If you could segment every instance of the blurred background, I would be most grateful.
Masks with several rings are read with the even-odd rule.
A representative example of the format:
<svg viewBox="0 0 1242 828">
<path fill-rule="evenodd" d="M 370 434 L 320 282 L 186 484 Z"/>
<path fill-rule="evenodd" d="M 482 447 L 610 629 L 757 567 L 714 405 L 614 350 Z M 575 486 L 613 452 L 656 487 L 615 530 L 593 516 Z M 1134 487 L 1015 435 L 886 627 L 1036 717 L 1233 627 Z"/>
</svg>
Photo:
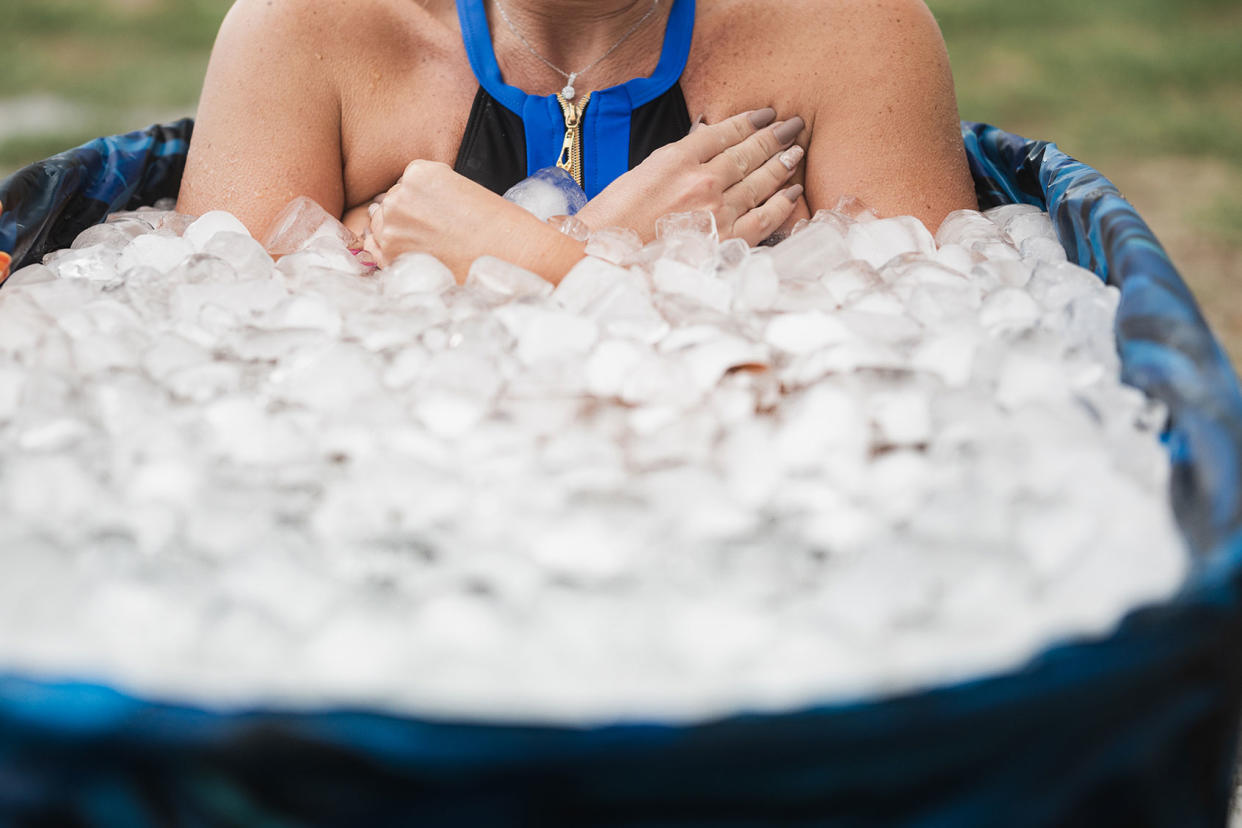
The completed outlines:
<svg viewBox="0 0 1242 828">
<path fill-rule="evenodd" d="M 1238 365 L 1242 365 L 1242 110 L 1242 0 L 1043 0 L 1036 4 L 1007 0 L 928 0 L 945 33 L 956 77 L 962 118 L 989 122 L 1029 137 L 1048 139 L 1110 177 L 1139 209 L 1170 252 Z M 192 114 L 215 32 L 231 0 L 4 0 L 5 25 L 0 33 L 5 82 L 0 88 L 0 178 L 25 164 L 96 137 Z"/>
</svg>

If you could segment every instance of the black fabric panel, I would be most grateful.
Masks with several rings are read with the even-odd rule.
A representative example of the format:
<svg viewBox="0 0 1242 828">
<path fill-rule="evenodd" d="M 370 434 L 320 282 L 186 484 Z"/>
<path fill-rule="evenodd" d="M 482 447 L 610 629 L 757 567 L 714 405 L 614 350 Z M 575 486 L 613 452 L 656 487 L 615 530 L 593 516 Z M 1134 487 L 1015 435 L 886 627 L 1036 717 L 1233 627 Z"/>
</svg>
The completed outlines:
<svg viewBox="0 0 1242 828">
<path fill-rule="evenodd" d="M 521 118 L 494 99 L 481 85 L 477 92 L 454 166 L 455 171 L 499 194 L 503 193 L 526 177 L 526 150 L 524 125 Z M 679 84 L 675 84 L 667 92 L 635 110 L 631 116 L 628 167 L 632 169 L 643 161 L 656 149 L 680 139 L 688 133 L 691 124 L 685 100 Z"/>
<path fill-rule="evenodd" d="M 679 140 L 688 134 L 691 124 L 684 96 L 678 82 L 657 98 L 639 107 L 631 114 L 630 147 L 628 163 L 630 170 L 639 165 L 656 149 Z"/>
<path fill-rule="evenodd" d="M 481 85 L 476 94 L 468 122 L 454 166 L 456 172 L 502 195 L 512 186 L 526 178 L 526 150 L 524 125 L 522 119 L 495 100 Z"/>
</svg>

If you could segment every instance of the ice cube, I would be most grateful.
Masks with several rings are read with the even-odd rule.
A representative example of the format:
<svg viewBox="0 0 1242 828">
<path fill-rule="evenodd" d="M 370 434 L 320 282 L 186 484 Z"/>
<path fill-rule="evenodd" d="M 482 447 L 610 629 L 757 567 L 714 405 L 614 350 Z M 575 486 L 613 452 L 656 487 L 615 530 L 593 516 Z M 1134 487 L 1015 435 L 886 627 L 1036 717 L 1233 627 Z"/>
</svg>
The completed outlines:
<svg viewBox="0 0 1242 828">
<path fill-rule="evenodd" d="M 123 249 L 116 267 L 116 272 L 123 275 L 129 270 L 140 267 L 150 267 L 165 274 L 196 252 L 190 242 L 178 237 L 149 234 L 136 237 Z M 66 275 L 63 271 L 62 277 Z"/>
<path fill-rule="evenodd" d="M 263 246 L 248 234 L 229 232 L 225 231 L 214 234 L 207 240 L 202 249 L 205 253 L 230 263 L 241 280 L 253 280 L 271 278 L 274 262 Z"/>
<path fill-rule="evenodd" d="M 587 242 L 591 234 L 591 228 L 575 216 L 565 215 L 550 217 L 547 222 L 561 233 L 576 241 Z"/>
<path fill-rule="evenodd" d="M 554 216 L 573 216 L 587 203 L 587 197 L 570 174 L 561 168 L 553 166 L 542 169 L 508 189 L 502 197 L 528 210 L 543 222 Z"/>
<path fill-rule="evenodd" d="M 875 289 L 881 285 L 882 281 L 877 271 L 866 262 L 855 260 L 844 262 L 825 273 L 820 280 L 838 307 L 856 298 L 863 293 Z"/>
<path fill-rule="evenodd" d="M 865 223 L 877 220 L 878 216 L 874 209 L 856 196 L 845 194 L 840 197 L 831 212 L 850 222 L 856 222 Z M 828 217 L 821 218 L 817 213 L 814 221 L 826 221 Z"/>
<path fill-rule="evenodd" d="M 655 307 L 649 294 L 632 283 L 619 282 L 593 304 L 586 314 L 598 324 L 601 330 L 611 336 L 626 337 L 650 344 L 658 342 L 669 332 L 670 325 Z"/>
<path fill-rule="evenodd" d="M 117 254 L 139 233 L 139 228 L 119 223 L 106 223 L 91 226 L 82 231 L 70 245 L 71 249 L 83 249 L 97 246 Z M 144 226 L 141 232 L 149 232 Z"/>
<path fill-rule="evenodd" d="M 483 256 L 476 259 L 471 266 L 465 283 L 468 288 L 472 288 L 489 303 L 496 304 L 522 298 L 543 298 L 551 295 L 554 287 L 551 283 L 539 276 L 523 268 L 492 256 Z"/>
<path fill-rule="evenodd" d="M 642 248 L 642 240 L 638 233 L 631 228 L 609 227 L 592 231 L 584 250 L 587 256 L 595 257 L 614 264 L 621 265 L 627 264 L 629 259 Z"/>
<path fill-rule="evenodd" d="M 1031 204 L 1015 203 L 1001 205 L 983 211 L 983 215 L 988 219 L 999 226 L 1003 227 L 1011 221 L 1018 217 L 1043 213 L 1041 207 Z"/>
<path fill-rule="evenodd" d="M 752 249 L 743 238 L 732 238 L 721 243 L 717 249 L 717 268 L 723 270 L 730 270 L 744 266 L 751 255 Z"/>
<path fill-rule="evenodd" d="M 293 429 L 290 419 L 274 417 L 255 398 L 242 396 L 227 396 L 205 406 L 202 419 L 211 430 L 212 450 L 239 464 L 273 465 L 293 462 L 305 456 L 308 449 L 307 437 Z"/>
<path fill-rule="evenodd" d="M 89 376 L 107 371 L 137 368 L 140 362 L 142 348 L 145 344 L 145 338 L 136 334 L 123 335 L 93 332 L 77 338 L 73 342 L 74 364 L 82 376 Z"/>
<path fill-rule="evenodd" d="M 272 391 L 279 399 L 317 411 L 343 412 L 373 396 L 384 393 L 379 378 L 380 365 L 377 358 L 361 346 L 350 343 L 337 343 L 321 351 L 294 355 L 272 373 Z"/>
<path fill-rule="evenodd" d="M 1067 254 L 1062 244 L 1054 238 L 1048 238 L 1037 236 L 1025 240 L 1021 243 L 1019 251 L 1023 260 L 1032 260 L 1037 262 L 1056 263 L 1067 261 Z"/>
<path fill-rule="evenodd" d="M 927 443 L 932 435 L 931 411 L 927 394 L 919 388 L 888 389 L 870 397 L 870 416 L 875 427 L 879 444 L 889 446 L 914 446 Z"/>
<path fill-rule="evenodd" d="M 1000 404 L 1011 409 L 1030 403 L 1047 401 L 1066 396 L 1069 391 L 1066 373 L 1059 360 L 1043 354 L 1014 351 L 1005 356 L 997 381 L 997 399 Z"/>
<path fill-rule="evenodd" d="M 113 250 L 102 245 L 94 245 L 74 250 L 62 250 L 51 253 L 44 257 L 43 263 L 56 273 L 58 279 L 69 279 L 96 283 L 102 286 L 113 287 L 121 280 L 117 266 L 120 256 Z"/>
<path fill-rule="evenodd" d="M 784 470 L 776 448 L 774 430 L 769 422 L 756 420 L 748 420 L 726 431 L 719 447 L 721 465 L 725 471 L 728 490 L 739 502 L 753 509 L 762 508 L 780 484 Z"/>
<path fill-rule="evenodd" d="M 21 306 L 26 299 L 56 319 L 65 328 L 67 318 L 101 295 L 96 286 L 88 281 L 75 279 L 61 279 L 52 281 L 37 283 L 26 287 L 22 292 L 22 296 L 14 301 L 14 306 Z M 67 323 L 72 328 L 72 320 Z"/>
<path fill-rule="evenodd" d="M 705 392 L 714 387 L 726 373 L 736 368 L 765 369 L 770 358 L 766 349 L 757 344 L 735 336 L 718 336 L 680 351 L 681 358 L 691 379 L 697 388 Z"/>
<path fill-rule="evenodd" d="M 887 290 L 877 289 L 856 295 L 844 305 L 850 310 L 880 316 L 903 316 L 905 312 L 905 307 L 901 300 Z"/>
<path fill-rule="evenodd" d="M 663 258 L 656 262 L 653 277 L 654 284 L 657 289 L 666 293 L 688 297 L 705 306 L 721 312 L 728 312 L 732 299 L 732 290 L 728 282 L 722 279 L 713 271 L 706 271 L 671 259 Z"/>
<path fill-rule="evenodd" d="M 1025 242 L 1033 238 L 1056 239 L 1055 230 L 1049 215 L 1037 209 L 1033 212 L 1029 211 L 1014 215 L 1003 221 L 1002 226 L 1015 245 L 1020 246 Z M 996 217 L 989 215 L 994 221 Z"/>
<path fill-rule="evenodd" d="M 742 266 L 735 267 L 722 273 L 721 278 L 730 286 L 733 297 L 731 308 L 735 313 L 770 310 L 777 306 L 781 296 L 781 284 L 773 261 L 770 255 L 765 255 L 763 250 L 748 255 Z"/>
<path fill-rule="evenodd" d="M 628 271 L 603 260 L 588 257 L 577 263 L 555 288 L 553 298 L 559 306 L 572 313 L 581 313 L 596 303 L 619 283 L 635 283 Z"/>
<path fill-rule="evenodd" d="M 0 425 L 12 421 L 16 416 L 21 399 L 21 394 L 25 384 L 25 371 L 14 365 L 0 364 Z"/>
<path fill-rule="evenodd" d="M 168 392 L 178 399 L 198 404 L 204 403 L 229 393 L 234 393 L 240 390 L 243 376 L 241 367 L 233 363 L 215 361 L 190 366 L 172 372 L 164 378 L 163 383 Z"/>
<path fill-rule="evenodd" d="M 1099 292 L 1104 284 L 1093 272 L 1069 263 L 1050 263 L 1038 265 L 1031 276 L 1028 288 L 1029 292 L 1040 304 L 1051 310 L 1056 310 L 1064 307 L 1079 297 Z"/>
<path fill-rule="evenodd" d="M 403 348 L 394 355 L 383 375 L 383 381 L 386 387 L 396 390 L 408 387 L 421 375 L 430 359 L 430 354 L 420 345 L 415 344 Z"/>
<path fill-rule="evenodd" d="M 344 246 L 361 247 L 360 240 L 335 217 L 331 215 L 310 197 L 300 196 L 284 207 L 272 221 L 262 240 L 263 247 L 273 256 L 282 256 L 297 252 L 319 237 L 333 240 Z"/>
<path fill-rule="evenodd" d="M 812 222 L 799 232 L 794 234 L 771 249 L 771 255 L 777 272 L 782 280 L 793 280 L 812 281 L 819 279 L 832 269 L 850 258 L 849 250 L 844 237 L 835 226 L 822 222 Z"/>
<path fill-rule="evenodd" d="M 764 331 L 764 340 L 777 349 L 792 354 L 804 354 L 854 339 L 855 335 L 833 315 L 817 310 L 798 313 L 792 312 L 777 315 L 770 320 Z"/>
<path fill-rule="evenodd" d="M 537 532 L 530 542 L 530 556 L 552 575 L 587 583 L 607 581 L 618 577 L 627 572 L 631 559 L 638 553 L 625 542 L 624 527 L 614 527 L 590 516 L 571 517 L 567 520 L 547 525 Z"/>
<path fill-rule="evenodd" d="M 1011 245 L 1011 241 L 1001 228 L 977 211 L 964 209 L 950 213 L 943 221 L 935 236 L 936 243 L 941 247 L 952 244 L 960 246 L 968 250 L 973 250 L 978 245 L 991 242 L 998 242 Z"/>
<path fill-rule="evenodd" d="M 208 349 L 175 333 L 163 332 L 153 339 L 142 358 L 142 366 L 154 380 L 161 382 L 177 371 L 203 364 L 211 360 L 212 354 Z"/>
<path fill-rule="evenodd" d="M 457 283 L 452 271 L 438 259 L 426 253 L 413 252 L 401 255 L 387 268 L 382 271 L 380 275 L 383 295 L 393 297 L 402 297 L 415 294 L 440 294 Z"/>
<path fill-rule="evenodd" d="M 1039 306 L 1028 292 L 1015 288 L 1003 288 L 985 297 L 979 313 L 979 323 L 993 333 L 1025 328 L 1035 324 L 1039 320 L 1041 313 Z"/>
<path fill-rule="evenodd" d="M 980 343 L 978 333 L 970 328 L 963 327 L 957 329 L 938 332 L 930 335 L 917 345 L 911 359 L 911 366 L 937 376 L 948 386 L 956 388 L 964 387 L 970 382 L 977 348 Z"/>
<path fill-rule="evenodd" d="M 311 239 L 297 252 L 281 256 L 276 268 L 284 277 L 292 289 L 297 289 L 301 283 L 324 284 L 330 279 L 339 282 L 345 281 L 340 277 L 358 277 L 366 274 L 367 269 L 351 251 L 335 236 L 323 235 Z"/>
<path fill-rule="evenodd" d="M 633 405 L 659 406 L 674 412 L 692 404 L 698 396 L 688 375 L 688 370 L 681 362 L 660 357 L 653 352 L 646 352 L 641 360 L 623 381 L 620 397 L 625 403 Z"/>
<path fill-rule="evenodd" d="M 332 338 L 339 337 L 344 326 L 339 311 L 323 298 L 313 295 L 294 295 L 282 301 L 266 313 L 260 324 L 264 327 L 277 330 L 306 329 L 318 331 Z"/>
<path fill-rule="evenodd" d="M 965 275 L 970 274 L 976 263 L 976 255 L 959 244 L 945 244 L 939 246 L 934 256 L 936 262 L 942 266 Z"/>
<path fill-rule="evenodd" d="M 786 468 L 797 471 L 821 473 L 834 470 L 846 473 L 849 468 L 858 468 L 870 444 L 867 421 L 858 399 L 845 388 L 822 384 L 809 389 L 796 397 L 782 409 L 776 439 L 777 449 Z M 827 463 L 829 454 L 838 461 L 853 460 L 831 469 Z"/>
<path fill-rule="evenodd" d="M 586 374 L 587 386 L 591 393 L 602 398 L 615 398 L 620 396 L 630 376 L 650 354 L 650 349 L 637 343 L 621 339 L 610 339 L 599 343 L 586 362 Z"/>
<path fill-rule="evenodd" d="M 593 321 L 570 313 L 515 304 L 502 307 L 497 310 L 497 315 L 517 341 L 516 355 L 524 364 L 529 365 L 546 360 L 553 360 L 587 353 L 598 339 L 598 328 Z"/>
<path fill-rule="evenodd" d="M 656 222 L 656 238 L 662 240 L 680 237 L 705 237 L 714 240 L 718 239 L 716 220 L 714 214 L 706 210 L 672 213 L 659 217 Z"/>
<path fill-rule="evenodd" d="M 413 415 L 433 434 L 444 439 L 460 438 L 472 431 L 486 415 L 490 406 L 488 402 L 476 395 L 441 389 L 433 389 L 416 396 L 412 406 Z"/>
<path fill-rule="evenodd" d="M 183 238 L 191 244 L 196 251 L 205 252 L 208 244 L 216 235 L 226 233 L 249 236 L 249 231 L 242 222 L 230 213 L 223 211 L 209 211 L 199 217 L 184 230 Z"/>
<path fill-rule="evenodd" d="M 865 260 L 874 267 L 879 268 L 892 259 L 903 254 L 914 253 L 923 256 L 931 256 L 935 253 L 936 241 L 919 219 L 909 216 L 900 216 L 862 223 L 856 223 L 850 228 L 847 238 L 849 258 Z"/>
<path fill-rule="evenodd" d="M 57 280 L 57 274 L 50 268 L 41 264 L 31 264 L 11 274 L 7 279 L 0 282 L 10 292 L 15 291 L 25 286 Z"/>
</svg>

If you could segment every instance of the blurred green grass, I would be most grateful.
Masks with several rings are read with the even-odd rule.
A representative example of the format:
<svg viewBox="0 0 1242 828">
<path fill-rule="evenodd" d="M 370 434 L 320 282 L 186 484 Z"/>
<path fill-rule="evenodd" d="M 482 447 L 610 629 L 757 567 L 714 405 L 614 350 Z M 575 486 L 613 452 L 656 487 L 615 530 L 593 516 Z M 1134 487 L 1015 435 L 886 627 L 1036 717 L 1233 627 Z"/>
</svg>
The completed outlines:
<svg viewBox="0 0 1242 828">
<path fill-rule="evenodd" d="M 1242 2 L 1235 0 L 1048 0 L 1021 4 L 1006 0 L 928 0 L 946 36 L 955 73 L 962 117 L 989 122 L 1030 137 L 1054 140 L 1069 153 L 1101 170 L 1121 186 L 1168 247 L 1236 358 L 1242 361 L 1242 306 L 1235 281 L 1242 276 Z M 193 113 L 214 34 L 231 0 L 5 0 L 0 50 L 5 59 L 5 84 L 0 90 L 0 174 L 90 139 Z M 49 102 L 69 105 L 58 117 L 41 117 Z M 27 108 L 20 119 L 13 108 L 24 100 Z"/>
<path fill-rule="evenodd" d="M 0 29 L 0 55 L 4 55 L 4 83 L 0 90 L 0 169 L 10 170 L 98 136 L 143 127 L 150 118 L 193 114 L 215 33 L 230 4 L 229 0 L 5 0 L 4 22 Z M 36 122 L 19 131 L 3 123 L 5 101 L 44 95 L 69 102 L 79 114 L 72 124 L 59 117 L 41 130 Z"/>
<path fill-rule="evenodd" d="M 990 122 L 1027 136 L 1055 140 L 1066 151 L 1124 183 L 1125 166 L 1150 158 L 1168 156 L 1224 162 L 1242 183 L 1242 3 L 1237 0 L 1048 0 L 1036 4 L 1008 3 L 995 0 L 930 0 L 949 44 L 963 118 Z M 1203 229 L 1233 244 L 1242 244 L 1242 191 L 1221 189 L 1199 213 Z"/>
</svg>

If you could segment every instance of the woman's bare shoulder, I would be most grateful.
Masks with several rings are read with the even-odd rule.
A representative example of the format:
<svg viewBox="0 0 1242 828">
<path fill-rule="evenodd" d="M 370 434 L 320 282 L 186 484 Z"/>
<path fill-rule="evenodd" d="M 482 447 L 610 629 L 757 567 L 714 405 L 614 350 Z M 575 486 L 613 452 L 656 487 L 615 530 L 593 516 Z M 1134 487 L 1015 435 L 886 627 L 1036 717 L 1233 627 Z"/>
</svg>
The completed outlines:
<svg viewBox="0 0 1242 828">
<path fill-rule="evenodd" d="M 943 95 L 947 52 L 935 18 L 922 0 L 781 0 L 707 0 L 701 3 L 690 70 L 692 84 L 699 74 L 706 85 L 716 86 L 713 78 L 728 76 L 731 86 L 747 101 L 759 93 L 805 106 L 813 118 L 817 103 L 838 100 L 844 95 L 865 94 L 868 85 L 882 78 L 886 86 L 899 85 L 914 89 L 927 88 Z"/>
<path fill-rule="evenodd" d="M 933 15 L 923 0 L 783 0 L 779 4 L 767 0 L 710 0 L 700 5 L 699 26 L 707 45 L 752 43 L 769 53 L 807 62 L 847 53 L 856 54 L 870 50 L 878 60 L 899 50 L 943 49 L 943 40 Z"/>
</svg>

